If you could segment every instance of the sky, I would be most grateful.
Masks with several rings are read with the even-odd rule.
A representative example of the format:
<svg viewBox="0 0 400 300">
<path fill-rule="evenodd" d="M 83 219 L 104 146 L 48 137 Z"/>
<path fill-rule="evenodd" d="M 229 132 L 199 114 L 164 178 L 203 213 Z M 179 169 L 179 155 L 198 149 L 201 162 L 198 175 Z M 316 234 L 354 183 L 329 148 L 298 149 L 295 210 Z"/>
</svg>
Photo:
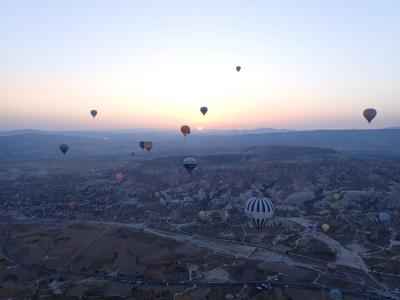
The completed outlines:
<svg viewBox="0 0 400 300">
<path fill-rule="evenodd" d="M 90 130 L 148 128 L 173 129 L 185 124 L 195 128 L 201 126 L 205 129 L 248 129 L 264 127 L 295 129 L 312 129 L 377 128 L 400 126 L 400 0 L 276 1 L 201 0 L 197 1 L 73 0 L 0 0 L 0 131 L 25 128 L 53 130 Z M 362 110 L 368 107 L 375 107 L 379 114 L 369 126 L 362 116 Z M 199 110 L 201 106 L 208 106 L 209 112 L 204 117 Z M 89 113 L 91 109 L 98 109 L 98 116 L 93 119 Z M 239 73 L 235 69 L 237 64 L 243 68 Z"/>
</svg>

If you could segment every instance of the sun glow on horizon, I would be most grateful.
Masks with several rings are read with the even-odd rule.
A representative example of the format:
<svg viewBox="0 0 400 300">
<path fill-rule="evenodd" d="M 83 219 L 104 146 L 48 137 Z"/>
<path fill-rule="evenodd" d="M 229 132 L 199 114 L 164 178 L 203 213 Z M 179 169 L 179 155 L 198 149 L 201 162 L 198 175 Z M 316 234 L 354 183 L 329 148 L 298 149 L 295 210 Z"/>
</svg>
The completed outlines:
<svg viewBox="0 0 400 300">
<path fill-rule="evenodd" d="M 200 4 L 168 5 L 160 1 L 155 5 L 124 1 L 119 5 L 103 2 L 70 0 L 74 5 L 59 5 L 64 9 L 55 9 L 55 5 L 23 1 L 19 5 L 10 0 L 0 12 L 0 32 L 5 46 L 0 49 L 0 130 L 27 128 L 58 129 L 67 130 L 146 128 L 172 129 L 184 124 L 220 129 L 269 127 L 294 129 L 307 128 L 365 128 L 361 110 L 371 106 L 378 110 L 378 116 L 370 128 L 397 126 L 400 112 L 400 87 L 398 83 L 400 64 L 396 43 L 400 26 L 399 20 L 400 2 L 384 6 L 372 3 L 364 4 L 348 3 L 298 3 L 294 1 L 289 5 L 259 1 L 252 4 L 204 2 Z M 90 109 L 97 109 L 99 113 L 94 122 L 89 115 Z M 204 117 L 199 110 L 202 105 L 210 109 Z M 342 14 L 349 11 L 361 11 L 357 16 Z M 72 24 L 69 17 L 72 13 L 76 18 Z M 235 69 L 238 64 L 242 67 L 239 73 Z M 98 8 L 93 15 L 93 4 Z"/>
</svg>

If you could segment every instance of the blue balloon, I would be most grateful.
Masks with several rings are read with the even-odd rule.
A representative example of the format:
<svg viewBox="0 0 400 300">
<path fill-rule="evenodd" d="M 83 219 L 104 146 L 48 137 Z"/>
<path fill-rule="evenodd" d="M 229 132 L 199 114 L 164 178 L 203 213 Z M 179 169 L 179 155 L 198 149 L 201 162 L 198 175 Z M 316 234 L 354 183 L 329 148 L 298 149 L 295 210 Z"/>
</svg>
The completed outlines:
<svg viewBox="0 0 400 300">
<path fill-rule="evenodd" d="M 343 295 L 342 294 L 339 290 L 335 288 L 330 291 L 329 295 L 332 300 L 339 300 L 343 299 Z"/>
<path fill-rule="evenodd" d="M 70 147 L 66 144 L 61 144 L 59 147 L 60 151 L 65 155 L 69 148 Z"/>
<path fill-rule="evenodd" d="M 390 217 L 390 215 L 388 213 L 384 212 L 380 212 L 379 215 L 379 219 L 381 222 L 385 222 L 389 221 Z"/>
<path fill-rule="evenodd" d="M 144 141 L 141 141 L 139 144 L 139 145 L 143 150 L 144 148 Z"/>
</svg>

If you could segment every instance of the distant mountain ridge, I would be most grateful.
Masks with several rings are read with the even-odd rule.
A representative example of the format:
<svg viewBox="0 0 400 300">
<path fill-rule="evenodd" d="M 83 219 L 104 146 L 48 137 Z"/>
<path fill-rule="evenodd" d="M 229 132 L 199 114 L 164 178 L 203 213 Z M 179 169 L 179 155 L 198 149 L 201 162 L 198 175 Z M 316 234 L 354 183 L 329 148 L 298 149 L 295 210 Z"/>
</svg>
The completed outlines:
<svg viewBox="0 0 400 300">
<path fill-rule="evenodd" d="M 152 140 L 154 144 L 151 153 L 155 155 L 173 155 L 181 153 L 192 154 L 202 154 L 229 153 L 251 147 L 260 147 L 276 145 L 327 148 L 343 151 L 361 152 L 379 154 L 391 154 L 400 155 L 400 129 L 377 129 L 375 130 L 333 130 L 266 132 L 268 133 L 254 133 L 258 131 L 247 131 L 234 134 L 200 134 L 194 131 L 189 137 L 185 138 L 178 132 L 71 132 L 56 133 L 47 131 L 18 131 L 13 135 L 0 135 L 0 155 L 5 158 L 9 155 L 17 157 L 21 154 L 39 155 L 44 156 L 52 154 L 59 155 L 58 145 L 65 142 L 70 145 L 69 155 L 115 153 L 129 153 L 134 152 L 141 155 L 148 154 L 138 147 L 141 140 Z"/>
<path fill-rule="evenodd" d="M 253 134 L 259 134 L 272 133 L 289 132 L 294 130 L 283 129 L 265 128 L 258 128 L 256 129 L 241 129 L 223 130 L 219 130 L 215 129 L 205 130 L 199 133 L 202 133 L 210 135 L 232 135 Z"/>
<path fill-rule="evenodd" d="M 268 133 L 255 135 L 253 134 L 248 134 L 236 136 L 210 136 L 204 137 L 208 142 L 217 146 L 229 145 L 230 147 L 259 146 L 275 145 L 294 146 L 306 146 L 326 148 L 330 148 L 342 151 L 344 150 L 361 152 L 390 153 L 400 154 L 400 129 L 375 129 L 371 130 L 326 130 L 304 131 L 293 131 L 274 133 Z"/>
<path fill-rule="evenodd" d="M 133 129 L 98 130 L 51 130 L 29 129 L 23 129 L 4 131 L 0 131 L 0 136 L 8 136 L 26 134 L 38 134 L 70 136 L 74 136 L 97 137 L 111 135 L 117 135 L 136 134 L 134 135 L 149 134 L 165 135 L 172 134 L 180 134 L 180 130 L 166 129 L 140 128 L 135 128 Z M 192 135 L 210 136 L 217 135 L 225 135 L 229 136 L 234 135 L 261 134 L 277 133 L 300 132 L 348 132 L 352 131 L 363 132 L 371 130 L 373 131 L 380 130 L 396 130 L 400 129 L 400 125 L 399 127 L 391 127 L 379 129 L 346 129 L 332 130 L 328 129 L 306 130 L 298 130 L 269 128 L 243 129 L 228 129 L 224 130 L 220 129 L 209 129 L 197 130 L 197 128 L 191 128 Z"/>
<path fill-rule="evenodd" d="M 123 134 L 160 133 L 168 134 L 169 133 L 175 133 L 179 132 L 179 129 L 175 130 L 168 130 L 145 128 L 138 128 L 136 129 L 130 129 L 108 130 L 93 130 L 71 131 L 54 131 L 44 130 L 28 129 L 24 129 L 5 131 L 0 131 L 0 136 L 5 136 L 25 134 L 41 134 L 64 135 L 87 136 L 94 136 L 112 134 Z M 293 130 L 283 129 L 266 128 L 248 129 L 233 129 L 229 130 L 209 129 L 198 131 L 194 128 L 192 128 L 192 132 L 195 130 L 196 134 L 207 135 L 229 135 L 252 134 L 259 134 L 277 132 L 288 132 Z"/>
</svg>

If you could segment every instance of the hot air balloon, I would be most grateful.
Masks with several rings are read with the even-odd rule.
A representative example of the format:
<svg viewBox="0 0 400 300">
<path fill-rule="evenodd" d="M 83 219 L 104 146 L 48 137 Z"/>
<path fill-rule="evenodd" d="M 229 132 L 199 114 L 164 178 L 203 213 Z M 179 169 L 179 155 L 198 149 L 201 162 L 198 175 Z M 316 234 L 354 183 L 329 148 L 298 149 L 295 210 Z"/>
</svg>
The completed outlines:
<svg viewBox="0 0 400 300">
<path fill-rule="evenodd" d="M 68 205 L 70 209 L 74 209 L 76 206 L 76 205 L 75 201 L 70 201 Z"/>
<path fill-rule="evenodd" d="M 201 210 L 198 214 L 199 219 L 204 221 L 207 220 L 208 216 L 206 212 L 202 211 Z"/>
<path fill-rule="evenodd" d="M 148 151 L 150 151 L 151 150 L 153 146 L 153 142 L 149 141 L 144 141 L 144 148 Z"/>
<path fill-rule="evenodd" d="M 122 182 L 124 179 L 124 175 L 121 173 L 119 172 L 115 174 L 115 177 L 118 182 Z"/>
<path fill-rule="evenodd" d="M 69 148 L 70 147 L 66 144 L 61 144 L 59 147 L 60 151 L 65 155 Z"/>
<path fill-rule="evenodd" d="M 134 156 L 134 152 L 131 152 L 131 156 L 133 157 Z"/>
<path fill-rule="evenodd" d="M 258 231 L 260 231 L 265 224 L 268 219 L 272 218 L 274 211 L 274 207 L 272 202 L 268 198 L 260 197 L 251 197 L 246 203 L 245 208 L 245 212 L 246 216 L 252 220 Z"/>
<path fill-rule="evenodd" d="M 380 222 L 388 222 L 390 218 L 390 215 L 388 213 L 384 212 L 380 212 L 379 214 L 379 218 Z"/>
<path fill-rule="evenodd" d="M 186 157 L 183 162 L 183 166 L 184 166 L 190 175 L 192 172 L 196 167 L 198 163 L 196 158 L 192 157 Z"/>
<path fill-rule="evenodd" d="M 376 117 L 377 113 L 378 112 L 374 109 L 372 108 L 368 108 L 363 111 L 363 115 L 364 117 L 368 122 L 369 123 Z"/>
<path fill-rule="evenodd" d="M 330 226 L 327 224 L 323 224 L 322 227 L 323 231 L 326 232 L 329 230 Z"/>
<path fill-rule="evenodd" d="M 97 110 L 91 110 L 90 113 L 91 114 L 93 118 L 97 115 Z"/>
<path fill-rule="evenodd" d="M 336 272 L 337 267 L 336 264 L 335 264 L 331 262 L 332 263 L 329 263 L 327 264 L 327 268 L 330 273 L 332 273 Z"/>
<path fill-rule="evenodd" d="M 337 192 L 336 192 L 332 194 L 333 199 L 336 201 L 340 200 L 341 199 L 343 195 L 341 193 Z"/>
<path fill-rule="evenodd" d="M 200 110 L 203 115 L 204 115 L 208 112 L 208 108 L 206 107 L 201 107 Z"/>
<path fill-rule="evenodd" d="M 144 149 L 144 141 L 141 141 L 139 144 L 140 148 Z"/>
<path fill-rule="evenodd" d="M 339 289 L 334 288 L 334 289 L 331 290 L 329 294 L 330 299 L 335 300 L 339 300 L 343 299 L 343 296 Z"/>
<path fill-rule="evenodd" d="M 238 72 L 240 72 L 241 68 L 240 66 L 236 66 L 237 73 Z"/>
<path fill-rule="evenodd" d="M 181 131 L 182 133 L 185 137 L 190 134 L 190 127 L 188 125 L 185 125 L 181 126 Z"/>
</svg>

